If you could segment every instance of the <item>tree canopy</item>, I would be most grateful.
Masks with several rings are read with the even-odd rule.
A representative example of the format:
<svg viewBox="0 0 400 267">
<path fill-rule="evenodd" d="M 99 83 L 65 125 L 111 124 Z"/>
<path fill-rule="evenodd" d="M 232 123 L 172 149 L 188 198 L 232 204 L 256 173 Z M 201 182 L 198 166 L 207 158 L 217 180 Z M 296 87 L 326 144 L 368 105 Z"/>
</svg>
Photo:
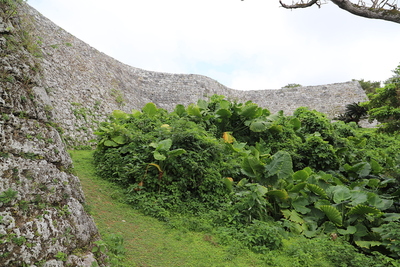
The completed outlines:
<svg viewBox="0 0 400 267">
<path fill-rule="evenodd" d="M 400 23 L 400 8 L 398 5 L 398 0 L 335 0 L 329 0 L 336 5 L 340 8 L 349 12 L 355 15 L 367 18 L 384 20 L 393 22 Z M 315 5 L 319 7 L 323 4 L 327 3 L 328 0 L 304 0 L 294 1 L 292 0 L 292 4 L 285 3 L 285 0 L 279 0 L 281 6 L 287 9 L 291 9 L 306 8 Z"/>
<path fill-rule="evenodd" d="M 381 130 L 387 132 L 395 133 L 400 131 L 400 65 L 393 71 L 394 75 L 385 82 L 385 86 L 382 88 L 377 88 L 375 93 L 368 94 L 370 101 L 364 102 L 363 104 L 368 110 L 369 117 L 370 121 L 375 119 L 382 123 Z"/>
</svg>

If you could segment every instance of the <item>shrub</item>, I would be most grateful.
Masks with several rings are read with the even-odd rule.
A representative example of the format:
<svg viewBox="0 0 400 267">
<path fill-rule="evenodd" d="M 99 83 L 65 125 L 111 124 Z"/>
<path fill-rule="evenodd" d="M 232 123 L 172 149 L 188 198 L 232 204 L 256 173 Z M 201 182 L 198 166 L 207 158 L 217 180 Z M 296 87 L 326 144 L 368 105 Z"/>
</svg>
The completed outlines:
<svg viewBox="0 0 400 267">
<path fill-rule="evenodd" d="M 254 251 L 258 253 L 263 253 L 269 250 L 274 250 L 279 248 L 282 246 L 283 234 L 283 230 L 281 226 L 275 223 L 255 220 L 251 224 L 244 228 L 242 233 L 243 237 L 242 239 L 245 244 Z"/>
<path fill-rule="evenodd" d="M 387 231 L 379 227 L 389 220 L 398 220 L 398 215 L 394 209 L 393 202 L 399 202 L 399 182 L 394 179 L 399 177 L 400 156 L 400 139 L 396 136 L 390 136 L 361 131 L 355 124 L 331 123 L 323 114 L 304 108 L 298 108 L 293 116 L 285 117 L 281 111 L 272 115 L 252 102 L 232 103 L 221 96 L 213 96 L 209 102 L 202 100 L 188 106 L 177 105 L 174 111 L 170 113 L 148 102 L 141 111 L 133 110 L 131 114 L 120 111 L 114 111 L 108 122 L 103 122 L 97 131 L 98 143 L 94 158 L 98 174 L 123 186 L 126 192 L 125 200 L 148 214 L 170 223 L 175 213 L 190 213 L 205 219 L 206 228 L 189 221 L 184 228 L 210 230 L 210 226 L 220 227 L 217 233 L 220 240 L 230 235 L 255 251 L 267 254 L 268 250 L 280 248 L 283 241 L 283 230 L 313 238 L 323 235 L 333 234 L 352 242 L 361 249 L 382 244 L 385 237 L 372 232 L 371 228 Z M 358 266 L 356 254 L 346 248 L 349 266 Z M 318 256 L 325 261 L 334 261 L 335 253 Z M 306 265 L 316 262 L 307 259 L 302 261 Z M 312 253 L 311 247 L 304 254 Z"/>
</svg>

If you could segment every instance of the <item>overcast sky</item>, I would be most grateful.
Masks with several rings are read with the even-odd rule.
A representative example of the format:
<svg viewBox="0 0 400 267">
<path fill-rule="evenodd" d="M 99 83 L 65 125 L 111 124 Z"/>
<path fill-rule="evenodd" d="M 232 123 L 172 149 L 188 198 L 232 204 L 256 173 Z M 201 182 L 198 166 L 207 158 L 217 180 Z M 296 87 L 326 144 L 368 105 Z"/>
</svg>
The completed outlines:
<svg viewBox="0 0 400 267">
<path fill-rule="evenodd" d="M 291 11 L 281 8 L 278 0 L 89 0 L 28 0 L 28 3 L 65 30 L 102 52 L 107 54 L 126 64 L 148 70 L 172 73 L 199 74 L 208 76 L 231 88 L 244 90 L 257 89 L 278 89 L 290 83 L 297 83 L 305 86 L 344 82 L 356 79 L 382 81 L 392 76 L 392 72 L 400 62 L 400 24 L 358 17 L 340 9 L 331 2 L 323 6 Z"/>
</svg>

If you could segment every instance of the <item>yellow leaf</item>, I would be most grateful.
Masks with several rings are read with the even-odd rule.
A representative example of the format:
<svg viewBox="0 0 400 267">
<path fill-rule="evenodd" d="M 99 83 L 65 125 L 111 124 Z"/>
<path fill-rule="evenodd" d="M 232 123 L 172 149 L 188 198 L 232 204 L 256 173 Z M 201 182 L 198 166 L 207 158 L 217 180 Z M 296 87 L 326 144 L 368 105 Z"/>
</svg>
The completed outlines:
<svg viewBox="0 0 400 267">
<path fill-rule="evenodd" d="M 235 139 L 229 132 L 224 132 L 223 134 L 223 138 L 226 143 L 232 143 L 236 140 Z"/>
</svg>

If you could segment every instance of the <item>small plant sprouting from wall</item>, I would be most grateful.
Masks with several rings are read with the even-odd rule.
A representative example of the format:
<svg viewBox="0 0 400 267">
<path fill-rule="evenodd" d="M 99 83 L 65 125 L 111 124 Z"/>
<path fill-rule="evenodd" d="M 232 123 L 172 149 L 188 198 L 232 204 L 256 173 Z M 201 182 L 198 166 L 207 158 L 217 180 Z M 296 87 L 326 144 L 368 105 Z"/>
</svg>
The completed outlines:
<svg viewBox="0 0 400 267">
<path fill-rule="evenodd" d="M 114 97 L 116 102 L 121 106 L 124 106 L 125 104 L 125 99 L 123 94 L 121 90 L 113 88 L 112 90 L 111 88 L 111 92 L 110 95 Z"/>
<path fill-rule="evenodd" d="M 44 110 L 46 114 L 46 116 L 49 120 L 51 117 L 51 112 L 53 109 L 53 107 L 49 105 L 45 105 Z"/>
<path fill-rule="evenodd" d="M 72 109 L 72 111 L 76 118 L 79 119 L 83 118 L 86 122 L 87 120 L 88 108 L 83 107 L 79 107 L 79 108 Z M 74 103 L 71 104 L 74 105 Z"/>
<path fill-rule="evenodd" d="M 291 83 L 289 84 L 285 85 L 287 86 L 282 87 L 282 89 L 287 89 L 299 87 L 303 87 L 301 86 L 303 85 L 295 83 Z"/>
<path fill-rule="evenodd" d="M 0 202 L 6 204 L 10 202 L 17 196 L 18 192 L 13 190 L 10 188 L 0 194 Z"/>
</svg>

